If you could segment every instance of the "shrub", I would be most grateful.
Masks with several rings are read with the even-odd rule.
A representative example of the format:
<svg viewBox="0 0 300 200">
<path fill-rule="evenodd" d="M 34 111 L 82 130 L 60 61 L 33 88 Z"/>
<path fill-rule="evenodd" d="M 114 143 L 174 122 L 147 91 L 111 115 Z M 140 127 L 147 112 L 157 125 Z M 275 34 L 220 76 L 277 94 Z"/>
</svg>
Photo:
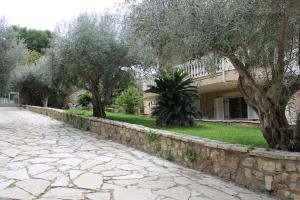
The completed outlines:
<svg viewBox="0 0 300 200">
<path fill-rule="evenodd" d="M 92 97 L 91 93 L 87 92 L 86 93 L 82 95 L 77 98 L 77 103 L 81 105 L 82 106 L 86 106 L 91 103 L 92 103 Z"/>
<path fill-rule="evenodd" d="M 149 141 L 150 142 L 154 142 L 158 140 L 159 140 L 160 136 L 160 135 L 152 131 L 150 131 L 147 135 L 147 137 Z"/>
<path fill-rule="evenodd" d="M 197 159 L 197 154 L 194 150 L 190 149 L 186 149 L 186 151 L 184 152 L 187 158 L 190 162 L 195 162 Z"/>
<path fill-rule="evenodd" d="M 174 158 L 171 153 L 172 152 L 168 151 L 165 153 L 165 159 L 169 161 L 173 161 L 174 159 Z"/>
<path fill-rule="evenodd" d="M 181 70 L 165 70 L 154 80 L 157 85 L 153 85 L 145 92 L 155 93 L 159 95 L 156 103 L 152 109 L 152 114 L 156 119 L 156 124 L 162 126 L 190 126 L 194 125 L 195 118 L 200 118 L 201 114 L 198 110 L 193 104 L 194 99 L 198 97 L 198 88 L 192 85 L 192 80 L 187 73 Z"/>
<path fill-rule="evenodd" d="M 121 93 L 116 99 L 116 104 L 124 109 L 127 114 L 134 114 L 136 108 L 137 108 L 141 107 L 142 103 L 142 98 L 137 88 L 133 86 L 129 86 L 126 90 Z"/>
</svg>

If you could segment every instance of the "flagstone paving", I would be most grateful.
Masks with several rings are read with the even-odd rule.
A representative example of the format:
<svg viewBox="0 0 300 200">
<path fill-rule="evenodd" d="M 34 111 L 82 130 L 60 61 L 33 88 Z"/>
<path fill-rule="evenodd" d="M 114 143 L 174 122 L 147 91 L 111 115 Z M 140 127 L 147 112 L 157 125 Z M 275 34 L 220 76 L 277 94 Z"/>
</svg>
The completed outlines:
<svg viewBox="0 0 300 200">
<path fill-rule="evenodd" d="M 32 113 L 20 108 L 0 108 L 0 199 L 27 199 L 56 200 L 68 199 L 113 200 L 250 200 L 270 200 L 271 198 L 262 194 L 256 193 L 209 175 L 176 165 L 172 163 L 129 147 L 105 140 L 95 134 L 74 129 L 63 123 L 38 114 Z"/>
</svg>

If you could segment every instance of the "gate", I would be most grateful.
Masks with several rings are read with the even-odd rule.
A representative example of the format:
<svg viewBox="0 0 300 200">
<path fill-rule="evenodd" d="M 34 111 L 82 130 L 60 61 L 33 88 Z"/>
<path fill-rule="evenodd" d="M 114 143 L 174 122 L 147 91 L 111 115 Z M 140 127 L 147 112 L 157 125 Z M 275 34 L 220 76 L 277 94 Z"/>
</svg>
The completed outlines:
<svg viewBox="0 0 300 200">
<path fill-rule="evenodd" d="M 17 92 L 6 92 L 0 91 L 0 107 L 10 107 L 19 106 L 19 93 Z"/>
</svg>

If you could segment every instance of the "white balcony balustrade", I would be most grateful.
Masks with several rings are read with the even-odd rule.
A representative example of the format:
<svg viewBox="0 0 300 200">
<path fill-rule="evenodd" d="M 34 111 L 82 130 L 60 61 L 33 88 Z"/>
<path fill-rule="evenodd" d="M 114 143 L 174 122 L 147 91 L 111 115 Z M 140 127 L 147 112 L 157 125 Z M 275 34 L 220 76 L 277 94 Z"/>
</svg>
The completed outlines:
<svg viewBox="0 0 300 200">
<path fill-rule="evenodd" d="M 212 74 L 212 72 L 210 73 L 208 72 L 199 60 L 194 60 L 183 64 L 175 65 L 174 68 L 182 69 L 188 73 L 191 78 L 198 78 L 207 76 Z M 216 70 L 213 71 L 216 73 L 223 73 L 223 77 L 225 71 L 233 70 L 234 68 L 232 64 L 227 60 L 225 59 L 221 59 L 217 64 L 218 66 Z M 143 91 L 147 90 L 149 88 L 148 85 L 153 85 L 155 84 L 153 75 L 148 77 L 145 77 L 143 80 Z"/>
<path fill-rule="evenodd" d="M 175 68 L 179 68 L 183 69 L 189 74 L 191 78 L 196 78 L 206 76 L 212 74 L 208 72 L 199 60 L 194 60 L 183 64 L 182 64 L 174 66 Z M 222 59 L 218 62 L 218 66 L 215 72 L 218 73 L 234 69 L 233 65 L 227 60 L 226 59 Z"/>
</svg>

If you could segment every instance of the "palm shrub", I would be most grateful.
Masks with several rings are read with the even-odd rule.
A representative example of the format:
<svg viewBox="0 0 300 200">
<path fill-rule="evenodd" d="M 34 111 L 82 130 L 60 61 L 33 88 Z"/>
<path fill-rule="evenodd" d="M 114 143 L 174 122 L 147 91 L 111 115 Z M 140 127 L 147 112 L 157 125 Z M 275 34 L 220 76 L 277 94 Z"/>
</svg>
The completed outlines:
<svg viewBox="0 0 300 200">
<path fill-rule="evenodd" d="M 198 96 L 198 92 L 197 87 L 192 85 L 192 80 L 187 73 L 182 70 L 177 69 L 175 70 L 164 70 L 154 79 L 155 85 L 151 85 L 149 89 L 145 91 L 158 94 L 157 102 L 152 108 L 152 116 L 156 118 L 156 124 L 160 126 L 194 126 L 194 120 L 201 117 L 201 114 L 197 107 L 193 105 L 193 100 Z"/>
<path fill-rule="evenodd" d="M 130 86 L 120 94 L 116 99 L 116 104 L 121 107 L 124 108 L 126 113 L 129 114 L 134 114 L 136 108 L 140 108 L 142 104 L 142 98 L 137 88 L 133 86 Z"/>
<path fill-rule="evenodd" d="M 91 103 L 92 103 L 92 94 L 90 92 L 86 92 L 86 93 L 82 95 L 77 98 L 77 103 L 80 105 L 85 107 L 86 106 Z"/>
</svg>

